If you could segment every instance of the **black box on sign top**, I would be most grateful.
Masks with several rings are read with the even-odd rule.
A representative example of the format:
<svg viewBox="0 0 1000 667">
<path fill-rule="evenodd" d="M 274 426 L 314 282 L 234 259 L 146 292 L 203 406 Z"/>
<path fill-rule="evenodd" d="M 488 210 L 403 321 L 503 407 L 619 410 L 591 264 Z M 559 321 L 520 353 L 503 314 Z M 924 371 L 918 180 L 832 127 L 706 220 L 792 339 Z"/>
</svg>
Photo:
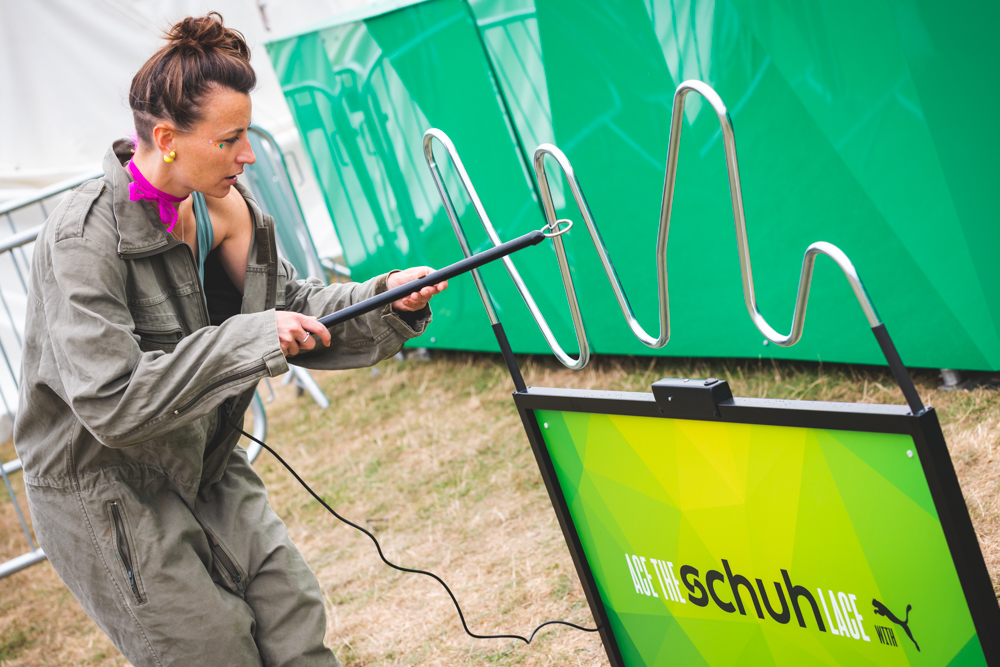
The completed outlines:
<svg viewBox="0 0 1000 667">
<path fill-rule="evenodd" d="M 713 378 L 703 379 L 664 378 L 652 384 L 652 392 L 660 413 L 667 417 L 700 420 L 720 420 L 719 404 L 733 403 L 733 395 L 727 382 Z"/>
</svg>

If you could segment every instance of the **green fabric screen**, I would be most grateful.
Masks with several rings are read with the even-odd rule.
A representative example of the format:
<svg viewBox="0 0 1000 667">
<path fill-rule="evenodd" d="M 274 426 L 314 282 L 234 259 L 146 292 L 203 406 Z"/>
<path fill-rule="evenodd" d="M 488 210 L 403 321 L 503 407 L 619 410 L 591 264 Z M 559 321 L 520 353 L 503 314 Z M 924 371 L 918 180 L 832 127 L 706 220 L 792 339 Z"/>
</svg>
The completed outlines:
<svg viewBox="0 0 1000 667">
<path fill-rule="evenodd" d="M 852 0 L 822 4 L 705 0 L 429 0 L 379 15 L 328 25 L 270 43 L 269 51 L 328 202 L 348 264 L 360 280 L 403 265 L 451 263 L 461 257 L 420 153 L 421 134 L 432 125 L 451 135 L 502 238 L 507 239 L 543 224 L 529 163 L 537 143 L 554 142 L 572 161 L 640 322 L 656 334 L 655 245 L 673 90 L 680 81 L 696 77 L 716 87 L 735 123 L 754 272 L 761 311 L 778 331 L 788 331 L 802 254 L 811 241 L 836 243 L 854 260 L 906 363 L 911 366 L 1000 370 L 1000 261 L 1000 224 L 990 193 L 1000 178 L 999 141 L 986 117 L 1000 95 L 993 81 L 1000 62 L 991 31 L 1000 21 L 1000 5 L 980 1 L 965 10 L 928 0 Z M 594 353 L 777 358 L 883 364 L 883 359 L 846 282 L 830 261 L 819 259 L 803 340 L 793 348 L 764 345 L 743 304 L 725 165 L 718 123 L 708 106 L 690 95 L 683 134 L 668 257 L 673 335 L 667 347 L 652 352 L 631 337 L 582 224 L 566 240 Z M 475 350 L 497 349 L 468 275 L 436 302 L 434 326 L 418 345 Z M 563 346 L 574 349 L 566 304 L 551 248 L 543 245 L 514 257 Z M 516 352 L 545 353 L 548 349 L 502 269 L 489 266 L 484 273 Z M 475 249 L 486 248 L 485 236 L 452 177 L 449 187 Z M 556 187 L 561 216 L 580 220 Z"/>
</svg>

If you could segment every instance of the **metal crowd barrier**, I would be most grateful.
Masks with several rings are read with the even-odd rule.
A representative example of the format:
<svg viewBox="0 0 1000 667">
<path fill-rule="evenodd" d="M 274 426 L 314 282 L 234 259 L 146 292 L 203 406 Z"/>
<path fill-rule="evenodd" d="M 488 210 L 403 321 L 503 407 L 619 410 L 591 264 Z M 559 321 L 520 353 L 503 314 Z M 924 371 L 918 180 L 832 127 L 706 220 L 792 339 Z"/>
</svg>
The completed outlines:
<svg viewBox="0 0 1000 667">
<path fill-rule="evenodd" d="M 82 174 L 46 187 L 31 195 L 15 199 L 0 206 L 0 213 L 10 230 L 10 235 L 0 241 L 0 322 L 0 358 L 4 359 L 0 371 L 0 415 L 6 418 L 13 429 L 17 398 L 18 383 L 24 327 L 24 309 L 27 304 L 31 259 L 30 247 L 38 236 L 39 224 L 24 229 L 24 218 L 31 216 L 40 223 L 48 217 L 51 200 L 104 172 Z M 45 553 L 36 544 L 10 479 L 11 475 L 21 469 L 21 459 L 3 462 L 0 458 L 0 473 L 21 527 L 27 547 L 24 553 L 0 564 L 0 579 L 45 559 Z M 20 225 L 15 222 L 14 212 L 19 213 Z"/>
<path fill-rule="evenodd" d="M 263 212 L 282 222 L 276 225 L 277 246 L 281 255 L 290 261 L 301 278 L 312 277 L 319 279 L 323 284 L 328 284 L 323 263 L 317 252 L 303 215 L 281 148 L 271 134 L 262 128 L 250 125 L 248 136 L 256 157 L 256 163 L 245 170 L 246 177 L 245 182 L 253 194 Z M 307 369 L 289 364 L 290 371 L 283 380 L 284 384 L 294 382 L 299 391 L 307 392 L 322 409 L 329 408 L 330 402 Z M 247 451 L 252 462 L 260 450 L 260 446 L 252 442 Z"/>
<path fill-rule="evenodd" d="M 53 200 L 86 181 L 102 175 L 102 171 L 83 174 L 54 184 L 29 195 L 0 205 L 0 214 L 10 231 L 10 235 L 0 241 L 0 356 L 4 364 L 0 368 L 0 414 L 13 426 L 17 401 L 20 359 L 24 328 L 23 324 L 30 276 L 31 246 L 36 238 L 42 221 L 48 216 Z M 17 496 L 11 483 L 10 475 L 22 469 L 20 458 L 5 462 L 0 459 L 0 473 L 23 532 L 27 548 L 25 553 L 0 564 L 0 579 L 45 559 L 44 551 L 36 545 Z"/>
</svg>

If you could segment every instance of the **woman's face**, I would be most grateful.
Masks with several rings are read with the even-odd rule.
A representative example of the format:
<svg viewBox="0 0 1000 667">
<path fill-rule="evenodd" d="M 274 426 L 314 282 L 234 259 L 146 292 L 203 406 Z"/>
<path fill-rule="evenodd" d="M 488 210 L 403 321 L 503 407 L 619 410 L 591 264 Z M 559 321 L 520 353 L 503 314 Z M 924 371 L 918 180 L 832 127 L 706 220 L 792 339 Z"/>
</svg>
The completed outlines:
<svg viewBox="0 0 1000 667">
<path fill-rule="evenodd" d="M 202 120 L 195 125 L 191 131 L 173 136 L 173 149 L 177 154 L 172 166 L 178 181 L 186 187 L 209 196 L 220 198 L 227 196 L 246 164 L 253 164 L 256 160 L 247 135 L 251 117 L 251 103 L 249 95 L 226 88 L 216 86 L 206 96 L 202 104 Z"/>
</svg>

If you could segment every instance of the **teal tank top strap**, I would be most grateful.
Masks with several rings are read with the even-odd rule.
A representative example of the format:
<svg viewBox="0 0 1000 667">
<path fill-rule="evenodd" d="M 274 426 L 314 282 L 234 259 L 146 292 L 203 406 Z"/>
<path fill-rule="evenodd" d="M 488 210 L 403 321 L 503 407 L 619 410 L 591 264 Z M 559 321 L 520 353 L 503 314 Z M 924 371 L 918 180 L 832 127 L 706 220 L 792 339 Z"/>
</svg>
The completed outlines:
<svg viewBox="0 0 1000 667">
<path fill-rule="evenodd" d="M 196 221 L 198 248 L 198 265 L 200 282 L 204 285 L 204 265 L 207 257 L 214 245 L 214 231 L 212 227 L 204 194 L 195 191 L 192 195 L 193 209 Z"/>
</svg>

